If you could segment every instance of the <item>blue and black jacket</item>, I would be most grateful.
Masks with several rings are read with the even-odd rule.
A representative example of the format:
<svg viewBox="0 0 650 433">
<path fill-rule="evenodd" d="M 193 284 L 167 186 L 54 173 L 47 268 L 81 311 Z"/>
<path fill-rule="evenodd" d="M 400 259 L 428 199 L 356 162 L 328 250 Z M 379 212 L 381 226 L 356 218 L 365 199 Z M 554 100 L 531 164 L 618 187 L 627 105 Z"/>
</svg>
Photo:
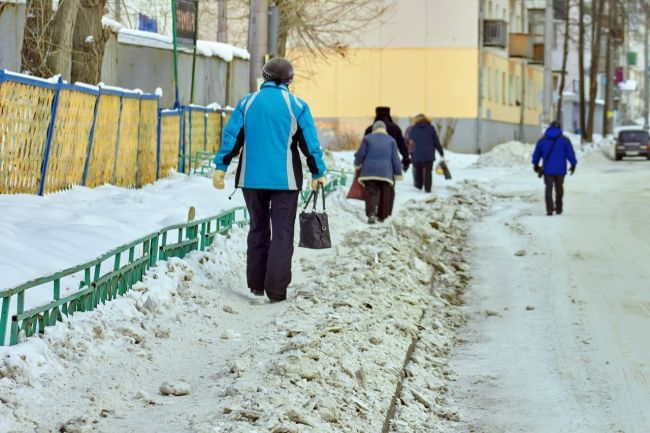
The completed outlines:
<svg viewBox="0 0 650 433">
<path fill-rule="evenodd" d="M 290 93 L 286 85 L 267 80 L 259 91 L 248 95 L 239 101 L 225 128 L 223 143 L 215 159 L 217 169 L 225 171 L 234 157 L 240 156 L 236 180 L 236 187 L 252 189 L 290 190 L 301 190 L 303 181 L 302 166 L 298 149 L 305 155 L 308 167 L 314 179 L 325 176 L 326 170 L 315 124 L 307 104 Z"/>
</svg>

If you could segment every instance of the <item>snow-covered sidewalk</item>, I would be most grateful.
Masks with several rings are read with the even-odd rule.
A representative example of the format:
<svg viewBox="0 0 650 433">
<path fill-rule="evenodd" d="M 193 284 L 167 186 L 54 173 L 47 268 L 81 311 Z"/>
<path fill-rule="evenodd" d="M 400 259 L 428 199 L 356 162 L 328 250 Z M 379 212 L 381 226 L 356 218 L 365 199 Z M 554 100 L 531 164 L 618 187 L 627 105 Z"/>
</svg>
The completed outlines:
<svg viewBox="0 0 650 433">
<path fill-rule="evenodd" d="M 298 250 L 289 302 L 271 305 L 248 295 L 244 276 L 245 230 L 234 230 L 228 239 L 222 238 L 207 252 L 194 252 L 184 260 L 173 259 L 152 269 L 145 281 L 121 298 L 89 313 L 78 314 L 19 345 L 0 349 L 0 431 L 212 432 L 219 431 L 368 431 L 369 426 L 382 426 L 399 382 L 406 352 L 420 330 L 424 310 L 436 312 L 422 324 L 440 336 L 445 345 L 455 321 L 448 295 L 465 280 L 459 278 L 463 237 L 476 200 L 485 200 L 481 189 L 455 182 L 445 185 L 443 198 L 404 203 L 408 198 L 429 196 L 412 190 L 406 181 L 398 190 L 400 214 L 383 225 L 366 229 L 361 203 L 345 201 L 342 191 L 334 195 L 329 207 L 335 248 L 328 251 Z M 173 384 L 182 381 L 189 385 L 189 396 L 164 398 L 158 391 L 164 381 Z M 171 193 L 166 200 L 182 200 L 175 217 L 183 219 L 187 204 L 199 207 L 206 201 Z M 209 186 L 209 179 L 182 178 L 181 185 Z M 133 191 L 121 196 L 143 197 L 147 191 Z M 473 192 L 467 196 L 454 188 L 456 183 Z M 159 224 L 169 224 L 169 216 L 158 215 Z M 436 269 L 436 287 L 431 290 L 432 269 Z M 126 200 L 116 193 L 111 206 Z"/>
</svg>

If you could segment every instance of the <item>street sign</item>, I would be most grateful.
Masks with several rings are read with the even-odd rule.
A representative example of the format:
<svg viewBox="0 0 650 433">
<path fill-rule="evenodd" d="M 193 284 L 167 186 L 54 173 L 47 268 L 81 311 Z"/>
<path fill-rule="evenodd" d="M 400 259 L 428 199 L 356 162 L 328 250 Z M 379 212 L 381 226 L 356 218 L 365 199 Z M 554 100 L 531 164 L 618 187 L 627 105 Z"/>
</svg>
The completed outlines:
<svg viewBox="0 0 650 433">
<path fill-rule="evenodd" d="M 173 50 L 174 66 L 175 88 L 175 101 L 174 108 L 180 107 L 179 92 L 178 59 L 177 51 L 179 45 L 185 46 L 193 48 L 193 55 L 191 80 L 190 103 L 193 103 L 197 49 L 198 27 L 198 0 L 172 0 L 172 17 L 173 23 L 172 27 L 173 35 Z"/>
<path fill-rule="evenodd" d="M 175 16 L 175 35 L 178 44 L 195 47 L 197 36 L 197 28 L 196 28 L 198 8 L 198 2 L 195 0 L 175 0 L 175 6 L 174 10 Z"/>
</svg>

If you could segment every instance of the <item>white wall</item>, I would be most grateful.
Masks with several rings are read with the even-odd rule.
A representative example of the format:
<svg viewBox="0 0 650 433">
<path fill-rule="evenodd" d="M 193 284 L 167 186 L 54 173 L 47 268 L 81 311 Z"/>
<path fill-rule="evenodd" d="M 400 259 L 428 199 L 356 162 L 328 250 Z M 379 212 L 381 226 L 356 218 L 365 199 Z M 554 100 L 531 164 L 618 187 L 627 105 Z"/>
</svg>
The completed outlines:
<svg viewBox="0 0 650 433">
<path fill-rule="evenodd" d="M 361 32 L 358 39 L 347 40 L 352 48 L 461 48 L 478 47 L 478 0 L 392 0 L 391 9 L 383 24 L 371 29 Z"/>
</svg>

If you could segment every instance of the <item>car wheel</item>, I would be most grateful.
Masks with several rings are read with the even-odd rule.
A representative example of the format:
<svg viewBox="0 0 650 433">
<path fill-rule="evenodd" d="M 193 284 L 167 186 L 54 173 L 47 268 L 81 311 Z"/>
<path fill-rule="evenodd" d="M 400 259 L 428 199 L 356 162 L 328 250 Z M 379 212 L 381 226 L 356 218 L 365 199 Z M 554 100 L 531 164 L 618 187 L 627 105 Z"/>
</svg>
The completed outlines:
<svg viewBox="0 0 650 433">
<path fill-rule="evenodd" d="M 621 161 L 623 157 L 623 156 L 617 153 L 615 156 L 616 161 Z"/>
</svg>

